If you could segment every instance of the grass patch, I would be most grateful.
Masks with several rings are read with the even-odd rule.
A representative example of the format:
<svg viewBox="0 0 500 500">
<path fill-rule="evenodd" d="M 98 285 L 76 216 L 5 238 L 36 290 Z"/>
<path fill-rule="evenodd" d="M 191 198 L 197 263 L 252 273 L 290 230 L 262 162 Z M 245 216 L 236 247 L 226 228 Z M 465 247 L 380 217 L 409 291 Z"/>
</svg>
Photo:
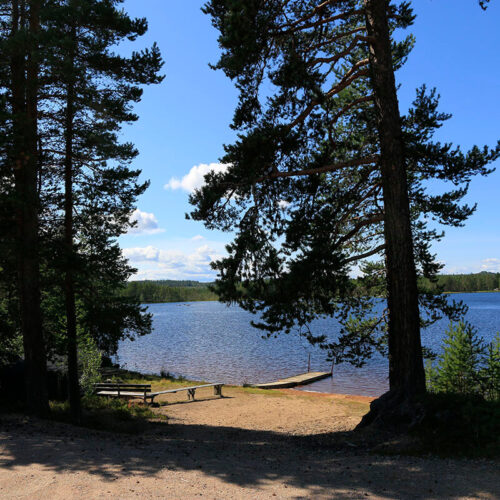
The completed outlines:
<svg viewBox="0 0 500 500">
<path fill-rule="evenodd" d="M 287 397 L 288 395 L 278 390 L 274 389 L 263 389 L 252 387 L 244 387 L 244 386 L 240 388 L 237 388 L 244 392 L 248 394 L 258 394 L 273 397 Z"/>
<path fill-rule="evenodd" d="M 148 424 L 153 421 L 166 421 L 167 417 L 163 415 L 153 412 L 150 407 L 142 404 L 137 404 L 120 399 L 108 398 L 93 396 L 82 397 L 82 426 L 98 430 L 102 430 L 121 433 L 135 434 L 144 431 Z M 51 418 L 55 420 L 70 423 L 72 422 L 68 402 L 50 402 Z"/>
<path fill-rule="evenodd" d="M 344 407 L 346 411 L 350 416 L 354 416 L 361 417 L 366 414 L 369 410 L 370 406 L 368 402 L 363 402 L 346 399 L 341 399 L 337 400 L 334 400 L 334 404 Z"/>
<path fill-rule="evenodd" d="M 479 396 L 467 396 L 456 394 L 442 393 L 432 394 L 427 395 L 425 400 L 426 416 L 414 431 L 414 435 L 419 438 L 422 445 L 422 452 L 435 454 L 441 456 L 486 457 L 491 458 L 500 457 L 500 401 L 487 401 Z"/>
<path fill-rule="evenodd" d="M 115 371 L 112 376 L 102 377 L 109 381 L 115 383 L 120 382 L 130 384 L 151 384 L 152 388 L 152 392 L 173 389 L 180 387 L 187 387 L 208 383 L 203 381 L 195 381 L 189 380 L 183 377 L 176 377 L 167 373 L 163 373 L 163 376 L 159 375 L 148 375 L 121 369 Z"/>
</svg>

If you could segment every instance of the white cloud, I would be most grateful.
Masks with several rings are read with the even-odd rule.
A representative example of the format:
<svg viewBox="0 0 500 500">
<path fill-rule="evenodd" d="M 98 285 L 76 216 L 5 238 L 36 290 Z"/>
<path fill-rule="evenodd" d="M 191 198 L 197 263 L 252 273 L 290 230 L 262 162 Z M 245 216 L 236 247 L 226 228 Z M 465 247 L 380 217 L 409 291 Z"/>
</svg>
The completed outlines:
<svg viewBox="0 0 500 500">
<path fill-rule="evenodd" d="M 124 256 L 131 261 L 132 265 L 137 266 L 140 272 L 133 279 L 213 279 L 215 275 L 209 264 L 213 261 L 219 259 L 223 256 L 208 245 L 203 245 L 190 252 L 178 250 L 164 250 L 151 246 L 143 247 L 127 248 L 123 249 Z"/>
<path fill-rule="evenodd" d="M 200 235 L 197 235 L 193 237 L 190 239 L 193 241 L 200 241 L 205 239 L 204 237 Z"/>
<path fill-rule="evenodd" d="M 481 261 L 481 271 L 498 272 L 500 272 L 500 259 L 498 258 L 488 258 Z"/>
<path fill-rule="evenodd" d="M 157 219 L 153 213 L 149 213 L 136 209 L 132 214 L 130 220 L 137 223 L 137 225 L 129 230 L 127 234 L 138 235 L 147 235 L 156 234 L 164 232 L 164 229 L 159 228 Z"/>
<path fill-rule="evenodd" d="M 451 266 L 447 265 L 443 271 L 443 273 L 450 274 L 461 274 L 478 273 L 483 271 L 492 272 L 500 272 L 500 258 L 487 258 L 480 261 L 477 261 L 458 266 Z"/>
<path fill-rule="evenodd" d="M 190 169 L 189 173 L 182 177 L 182 179 L 172 177 L 168 183 L 163 187 L 166 189 L 170 189 L 174 190 L 181 189 L 187 192 L 191 193 L 195 190 L 203 186 L 205 175 L 212 171 L 218 173 L 227 171 L 228 164 L 212 163 L 210 164 L 202 164 L 194 166 Z"/>
</svg>

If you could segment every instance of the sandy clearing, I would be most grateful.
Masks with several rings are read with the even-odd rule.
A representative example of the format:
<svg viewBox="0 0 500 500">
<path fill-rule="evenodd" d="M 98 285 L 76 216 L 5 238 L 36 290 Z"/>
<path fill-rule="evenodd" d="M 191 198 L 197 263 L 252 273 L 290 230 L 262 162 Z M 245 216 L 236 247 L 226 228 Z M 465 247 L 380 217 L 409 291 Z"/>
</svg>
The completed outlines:
<svg viewBox="0 0 500 500">
<path fill-rule="evenodd" d="M 375 499 L 500 498 L 499 464 L 491 461 L 443 460 L 435 458 L 391 457 L 371 455 L 354 446 L 347 431 L 355 426 L 367 406 L 369 398 L 351 398 L 344 396 L 323 396 L 295 391 L 284 391 L 274 396 L 246 392 L 238 388 L 229 388 L 224 391 L 228 397 L 221 400 L 200 391 L 201 401 L 185 403 L 185 394 L 168 396 L 170 404 L 157 410 L 170 416 L 169 424 L 154 424 L 141 436 L 117 435 L 75 428 L 62 424 L 5 416 L 0 419 L 0 499 L 134 498 L 160 498 L 177 499 L 204 498 L 258 499 L 291 498 L 370 498 Z"/>
<path fill-rule="evenodd" d="M 194 404 L 188 402 L 185 393 L 181 393 L 160 397 L 159 401 L 169 403 L 159 410 L 168 416 L 171 423 L 231 427 L 242 429 L 277 432 L 294 435 L 308 435 L 351 430 L 359 421 L 360 417 L 367 411 L 368 404 L 373 398 L 359 396 L 331 395 L 316 393 L 308 393 L 287 389 L 279 391 L 258 391 L 254 393 L 234 387 L 223 388 L 224 398 L 213 397 L 209 389 L 198 391 L 197 395 L 200 399 Z"/>
</svg>

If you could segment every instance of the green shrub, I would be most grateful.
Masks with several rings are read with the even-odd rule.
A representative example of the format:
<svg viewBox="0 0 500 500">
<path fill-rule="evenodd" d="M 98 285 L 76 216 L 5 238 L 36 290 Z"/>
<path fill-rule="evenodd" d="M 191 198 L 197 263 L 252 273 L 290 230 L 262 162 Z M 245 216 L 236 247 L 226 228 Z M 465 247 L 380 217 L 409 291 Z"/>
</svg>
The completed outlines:
<svg viewBox="0 0 500 500">
<path fill-rule="evenodd" d="M 466 395 L 480 395 L 489 400 L 499 399 L 500 395 L 500 337 L 498 333 L 493 342 L 486 344 L 478 337 L 477 330 L 467 322 L 461 322 L 456 325 L 450 324 L 445 336 L 443 352 L 435 364 L 429 359 L 426 364 L 426 379 L 428 391 L 436 393 L 450 393 Z"/>
<path fill-rule="evenodd" d="M 3 326 L 0 317 L 0 367 L 7 365 L 19 359 L 23 358 L 24 354 L 22 337 L 19 335 L 15 335 L 11 337 L 7 335 L 2 335 L 5 334 L 1 330 Z"/>
<path fill-rule="evenodd" d="M 481 391 L 485 397 L 490 400 L 500 400 L 500 334 L 498 331 L 495 338 L 487 347 L 485 355 L 483 357 L 483 366 L 479 373 L 481 387 Z"/>
<path fill-rule="evenodd" d="M 429 393 L 425 399 L 425 417 L 413 431 L 420 438 L 421 446 L 417 451 L 425 453 L 431 453 L 443 456 L 496 457 L 500 456 L 500 401 L 486 401 L 481 395 L 470 395 L 443 393 Z"/>
<path fill-rule="evenodd" d="M 80 385 L 82 390 L 85 395 L 92 395 L 94 384 L 100 382 L 101 379 L 100 370 L 102 363 L 102 353 L 97 347 L 94 341 L 90 338 L 87 338 L 79 343 L 79 359 L 81 367 Z"/>
<path fill-rule="evenodd" d="M 414 430 L 420 437 L 424 451 L 444 455 L 486 456 L 491 457 L 500 455 L 500 333 L 490 344 L 486 344 L 479 338 L 475 329 L 469 323 L 461 322 L 456 325 L 450 324 L 445 336 L 443 352 L 435 364 L 429 359 L 425 367 L 428 393 L 425 399 L 425 417 Z"/>
</svg>

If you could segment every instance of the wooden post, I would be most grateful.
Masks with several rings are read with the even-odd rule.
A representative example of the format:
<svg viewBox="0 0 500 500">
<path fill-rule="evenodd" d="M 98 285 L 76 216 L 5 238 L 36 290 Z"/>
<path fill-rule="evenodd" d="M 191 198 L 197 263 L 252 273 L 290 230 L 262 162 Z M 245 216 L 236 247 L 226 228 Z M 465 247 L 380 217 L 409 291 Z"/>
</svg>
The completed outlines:
<svg viewBox="0 0 500 500">
<path fill-rule="evenodd" d="M 309 352 L 308 359 L 308 374 L 310 371 L 310 365 L 311 359 L 311 355 Z"/>
</svg>

